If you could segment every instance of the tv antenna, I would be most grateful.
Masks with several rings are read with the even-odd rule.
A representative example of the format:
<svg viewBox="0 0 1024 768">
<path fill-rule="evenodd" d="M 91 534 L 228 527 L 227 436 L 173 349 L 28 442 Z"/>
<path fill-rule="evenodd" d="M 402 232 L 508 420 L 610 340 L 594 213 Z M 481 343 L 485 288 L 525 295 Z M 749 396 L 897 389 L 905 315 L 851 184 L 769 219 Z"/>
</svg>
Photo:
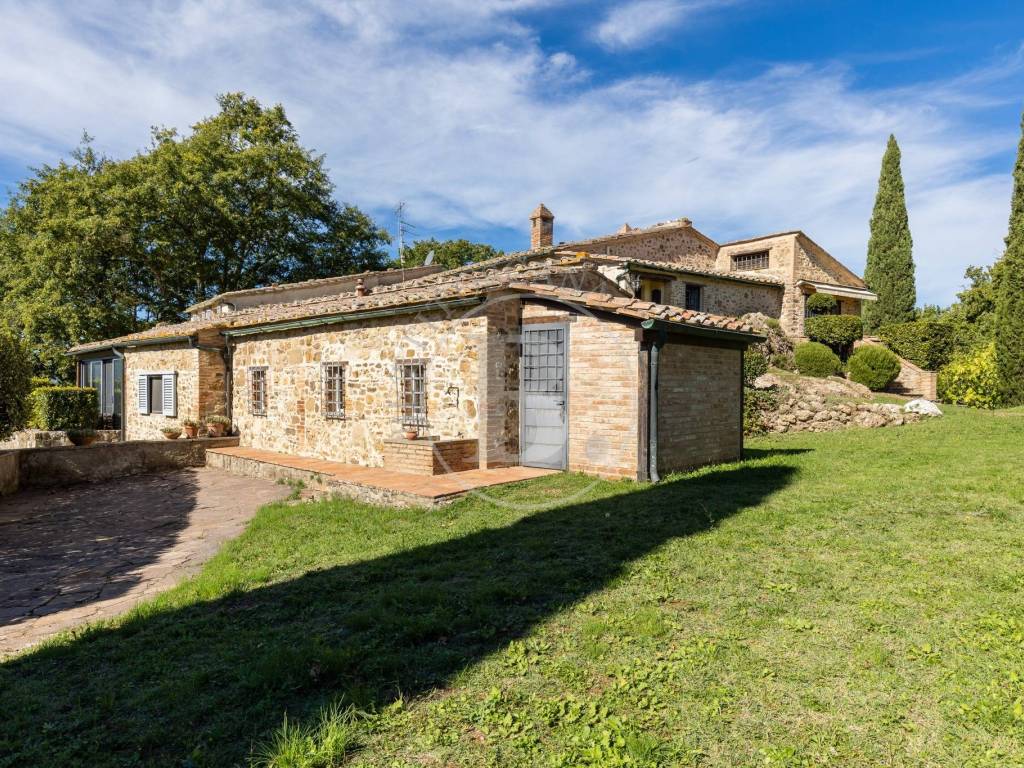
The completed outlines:
<svg viewBox="0 0 1024 768">
<path fill-rule="evenodd" d="M 400 201 L 395 210 L 398 227 L 398 252 L 400 264 L 402 271 L 402 279 L 405 280 L 405 274 L 404 251 L 405 247 L 404 243 L 406 234 L 409 230 L 416 230 L 415 226 L 406 221 L 404 216 L 406 205 L 404 201 Z"/>
</svg>

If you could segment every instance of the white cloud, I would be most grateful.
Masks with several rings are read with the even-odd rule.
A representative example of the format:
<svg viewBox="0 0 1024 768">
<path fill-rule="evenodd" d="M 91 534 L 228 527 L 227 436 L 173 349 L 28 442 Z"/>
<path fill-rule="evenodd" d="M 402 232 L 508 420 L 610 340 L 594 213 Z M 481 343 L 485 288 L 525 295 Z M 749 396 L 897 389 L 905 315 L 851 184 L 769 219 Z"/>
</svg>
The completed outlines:
<svg viewBox="0 0 1024 768">
<path fill-rule="evenodd" d="M 614 7 L 609 11 L 594 31 L 594 38 L 603 46 L 611 50 L 633 48 L 661 38 L 678 28 L 685 21 L 691 19 L 700 12 L 711 8 L 732 4 L 726 0 L 631 0 Z"/>
<path fill-rule="evenodd" d="M 878 169 L 887 134 L 894 131 L 902 144 L 921 301 L 947 303 L 961 284 L 964 265 L 992 260 L 999 250 L 1008 211 L 1009 171 L 992 175 L 991 159 L 1013 150 L 1017 125 L 993 133 L 971 124 L 978 82 L 1019 84 L 1020 62 L 1014 57 L 969 79 L 888 91 L 857 90 L 842 67 L 779 66 L 753 79 L 689 82 L 655 76 L 596 82 L 568 51 L 544 49 L 518 13 L 541 2 L 438 0 L 409 11 L 397 0 L 243 4 L 229 0 L 192 0 L 151 6 L 89 4 L 88 11 L 36 4 L 30 13 L 16 3 L 0 4 L 0 99 L 0 160 L 27 165 L 57 159 L 88 129 L 107 153 L 123 156 L 145 145 L 152 123 L 185 127 L 214 110 L 215 93 L 242 89 L 268 103 L 283 102 L 306 144 L 326 153 L 339 197 L 373 211 L 387 211 L 402 198 L 424 230 L 518 228 L 526 245 L 526 216 L 541 198 L 555 211 L 558 240 L 609 232 L 626 220 L 636 226 L 686 215 L 719 240 L 800 227 L 856 270 L 862 269 Z"/>
</svg>

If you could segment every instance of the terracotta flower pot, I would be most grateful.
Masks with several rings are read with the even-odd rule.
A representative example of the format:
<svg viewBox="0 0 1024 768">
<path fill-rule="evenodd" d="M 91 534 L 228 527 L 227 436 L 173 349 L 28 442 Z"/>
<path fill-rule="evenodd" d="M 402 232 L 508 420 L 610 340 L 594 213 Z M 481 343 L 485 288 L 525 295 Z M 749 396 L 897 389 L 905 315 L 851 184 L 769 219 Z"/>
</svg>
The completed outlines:
<svg viewBox="0 0 1024 768">
<path fill-rule="evenodd" d="M 403 433 L 404 438 L 408 440 L 412 440 L 416 439 L 418 435 L 418 431 L 414 429 L 406 429 Z"/>
<path fill-rule="evenodd" d="M 207 423 L 206 425 L 209 437 L 222 437 L 224 433 L 224 425 L 220 423 Z"/>
<path fill-rule="evenodd" d="M 172 430 L 162 430 L 162 433 L 166 439 L 171 440 L 175 440 L 179 438 L 181 434 L 181 429 L 174 429 Z"/>
<path fill-rule="evenodd" d="M 91 445 L 97 441 L 98 437 L 96 434 L 92 434 L 68 431 L 67 436 L 72 444 L 79 447 L 83 447 Z"/>
<path fill-rule="evenodd" d="M 198 432 L 198 425 L 185 425 L 183 428 L 185 434 L 188 439 L 196 439 Z"/>
</svg>

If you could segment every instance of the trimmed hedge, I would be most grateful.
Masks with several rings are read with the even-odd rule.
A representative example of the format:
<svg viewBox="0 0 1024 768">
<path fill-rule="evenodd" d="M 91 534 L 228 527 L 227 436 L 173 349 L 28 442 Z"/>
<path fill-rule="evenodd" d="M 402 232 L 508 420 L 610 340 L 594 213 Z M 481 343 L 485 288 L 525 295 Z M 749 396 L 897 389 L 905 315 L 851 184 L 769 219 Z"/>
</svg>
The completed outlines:
<svg viewBox="0 0 1024 768">
<path fill-rule="evenodd" d="M 938 381 L 938 396 L 941 401 L 982 408 L 995 408 L 1001 404 L 999 371 L 996 362 L 996 348 L 993 342 L 980 349 L 956 358 L 939 372 Z"/>
<path fill-rule="evenodd" d="M 32 422 L 36 428 L 44 430 L 77 430 L 94 428 L 98 420 L 98 394 L 96 389 L 68 386 L 49 386 L 36 389 L 31 393 L 32 409 Z"/>
<path fill-rule="evenodd" d="M 953 330 L 949 324 L 933 320 L 918 320 L 912 322 L 884 325 L 878 330 L 878 335 L 887 346 L 900 356 L 927 370 L 938 370 L 951 361 L 954 343 Z"/>
<path fill-rule="evenodd" d="M 818 313 L 825 314 L 829 313 L 835 309 L 837 305 L 835 297 L 829 294 L 815 293 L 806 298 L 806 307 L 808 311 Z"/>
<path fill-rule="evenodd" d="M 4 440 L 14 432 L 24 427 L 29 415 L 29 406 L 28 399 L 31 386 L 31 361 L 28 351 L 14 332 L 0 325 L 0 440 Z"/>
<path fill-rule="evenodd" d="M 820 343 L 814 342 L 808 342 L 797 345 L 794 357 L 797 370 L 803 375 L 822 378 L 837 374 L 842 370 L 842 363 L 838 356 L 828 347 Z"/>
<path fill-rule="evenodd" d="M 897 355 L 884 347 L 872 345 L 860 347 L 850 358 L 848 362 L 849 379 L 864 385 L 874 391 L 884 390 L 896 377 L 900 371 L 900 361 Z"/>
<path fill-rule="evenodd" d="M 835 352 L 841 356 L 847 354 L 855 341 L 861 339 L 863 335 L 863 324 L 861 318 L 856 315 L 824 315 L 805 319 L 805 334 L 813 341 L 819 342 L 828 346 Z"/>
</svg>

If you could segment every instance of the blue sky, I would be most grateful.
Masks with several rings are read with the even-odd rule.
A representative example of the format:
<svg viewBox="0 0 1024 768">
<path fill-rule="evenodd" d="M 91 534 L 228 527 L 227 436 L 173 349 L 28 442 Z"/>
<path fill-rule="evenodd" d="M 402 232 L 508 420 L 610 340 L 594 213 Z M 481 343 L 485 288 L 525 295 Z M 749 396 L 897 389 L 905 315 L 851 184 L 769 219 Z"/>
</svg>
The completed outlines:
<svg viewBox="0 0 1024 768">
<path fill-rule="evenodd" d="M 297 0 L 287 3 L 210 0 L 124 4 L 110 1 L 29 4 L 0 1 L 0 184 L 4 195 L 33 166 L 67 154 L 85 129 L 110 156 L 126 156 L 146 145 L 151 124 L 184 127 L 214 110 L 216 93 L 241 89 L 268 103 L 283 103 L 306 144 L 326 153 L 339 198 L 360 206 L 393 230 L 393 206 L 403 199 L 420 236 L 467 236 L 513 251 L 527 246 L 527 214 L 542 199 L 556 214 L 556 240 L 568 240 L 685 216 L 718 241 L 799 227 L 858 272 L 862 270 L 880 158 L 890 131 L 901 141 L 921 302 L 948 304 L 962 284 L 964 267 L 997 259 L 1006 230 L 1012 167 L 1024 97 L 1024 3 L 819 0 L 471 0 Z"/>
</svg>

